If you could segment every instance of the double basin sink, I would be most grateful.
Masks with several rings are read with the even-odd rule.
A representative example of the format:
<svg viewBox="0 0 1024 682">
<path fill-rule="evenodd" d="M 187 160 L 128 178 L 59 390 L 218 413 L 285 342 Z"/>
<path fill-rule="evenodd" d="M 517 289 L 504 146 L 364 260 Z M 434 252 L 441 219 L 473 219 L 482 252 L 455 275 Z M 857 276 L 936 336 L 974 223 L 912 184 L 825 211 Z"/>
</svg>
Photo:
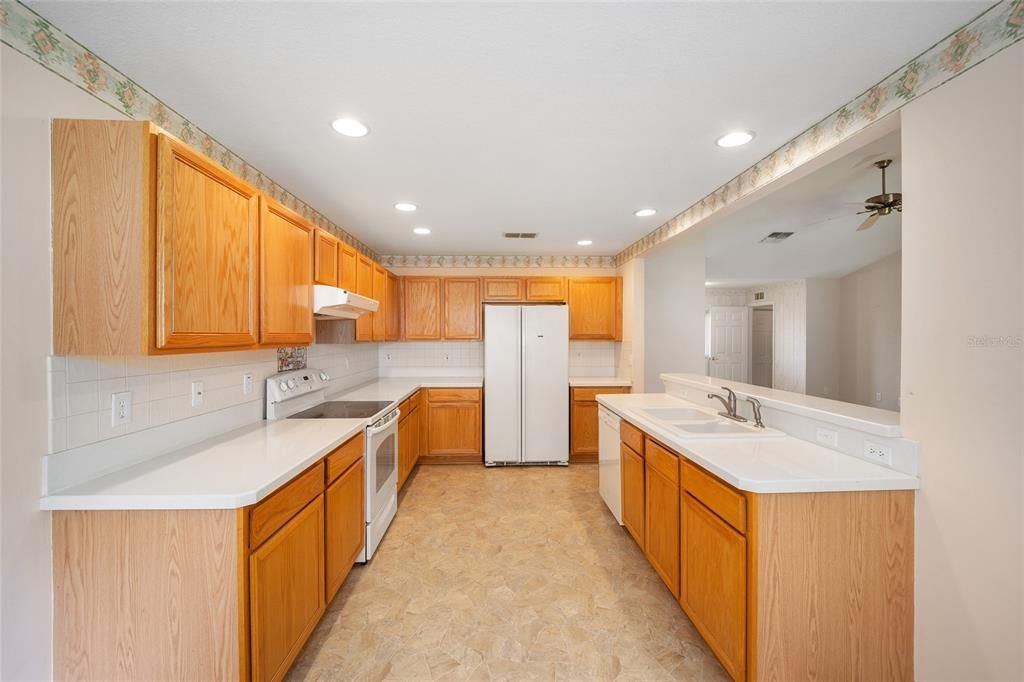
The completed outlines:
<svg viewBox="0 0 1024 682">
<path fill-rule="evenodd" d="M 783 432 L 768 428 L 759 428 L 749 422 L 739 422 L 723 418 L 713 412 L 689 407 L 666 407 L 664 408 L 645 408 L 636 410 L 653 420 L 661 422 L 668 428 L 679 433 L 680 437 L 691 438 L 761 438 L 786 436 Z"/>
</svg>

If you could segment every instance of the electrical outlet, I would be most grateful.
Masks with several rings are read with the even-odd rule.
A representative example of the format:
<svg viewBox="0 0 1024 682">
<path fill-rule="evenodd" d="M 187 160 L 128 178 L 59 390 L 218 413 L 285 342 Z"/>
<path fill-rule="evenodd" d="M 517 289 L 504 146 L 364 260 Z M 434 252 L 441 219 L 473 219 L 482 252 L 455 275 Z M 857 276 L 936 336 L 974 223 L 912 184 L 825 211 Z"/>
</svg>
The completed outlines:
<svg viewBox="0 0 1024 682">
<path fill-rule="evenodd" d="M 869 441 L 864 441 L 863 450 L 864 457 L 871 461 L 892 466 L 892 451 L 891 447 L 885 446 Z"/>
<path fill-rule="evenodd" d="M 446 352 L 442 354 L 443 361 L 446 362 L 450 361 L 450 353 Z"/>
<path fill-rule="evenodd" d="M 392 355 L 390 352 L 386 352 L 388 353 L 385 353 L 385 360 L 387 361 L 391 361 L 392 359 Z"/>
<path fill-rule="evenodd" d="M 115 427 L 120 425 L 127 424 L 131 421 L 132 411 L 132 395 L 130 391 L 126 391 L 112 394 L 111 415 L 111 426 Z"/>
<path fill-rule="evenodd" d="M 882 396 L 881 392 L 876 392 L 875 394 L 875 398 L 876 402 L 880 402 L 882 400 Z"/>
<path fill-rule="evenodd" d="M 191 405 L 193 408 L 200 407 L 204 404 L 204 398 L 205 394 L 204 389 L 204 383 L 201 381 L 193 381 L 191 384 Z"/>
<path fill-rule="evenodd" d="M 243 376 L 243 395 L 249 395 L 253 392 L 254 386 L 253 373 L 245 373 Z"/>
<path fill-rule="evenodd" d="M 820 444 L 834 449 L 838 449 L 838 434 L 836 431 L 819 427 L 816 430 L 816 441 Z"/>
</svg>

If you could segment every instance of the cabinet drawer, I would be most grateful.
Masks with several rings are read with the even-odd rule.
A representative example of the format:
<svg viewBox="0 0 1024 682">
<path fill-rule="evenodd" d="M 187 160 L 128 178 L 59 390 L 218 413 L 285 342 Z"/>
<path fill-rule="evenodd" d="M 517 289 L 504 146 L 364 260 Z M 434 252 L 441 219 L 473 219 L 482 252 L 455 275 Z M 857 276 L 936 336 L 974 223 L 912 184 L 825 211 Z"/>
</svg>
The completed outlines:
<svg viewBox="0 0 1024 682">
<path fill-rule="evenodd" d="M 324 464 L 322 460 L 279 489 L 268 498 L 254 506 L 250 511 L 250 548 L 255 548 L 264 542 L 305 506 L 311 500 L 322 493 L 324 489 Z"/>
<path fill-rule="evenodd" d="M 734 528 L 744 534 L 746 527 L 746 502 L 743 494 L 735 490 L 703 470 L 684 460 L 682 467 L 683 488 Z"/>
<path fill-rule="evenodd" d="M 627 445 L 642 457 L 644 454 L 643 433 L 638 429 L 623 419 L 620 423 L 620 440 Z"/>
<path fill-rule="evenodd" d="M 678 484 L 679 480 L 679 464 L 680 458 L 674 453 L 668 450 L 652 439 L 646 437 L 644 451 L 647 465 L 656 470 L 663 475 L 673 484 Z"/>
<path fill-rule="evenodd" d="M 576 387 L 572 388 L 572 399 L 575 401 L 595 401 L 597 395 L 606 394 L 621 394 L 630 392 L 630 387 L 615 386 L 613 387 Z"/>
<path fill-rule="evenodd" d="M 480 399 L 480 389 L 476 388 L 433 388 L 427 390 L 427 400 L 432 403 L 447 402 L 478 402 Z"/>
<path fill-rule="evenodd" d="M 360 433 L 347 441 L 329 454 L 326 459 L 327 467 L 327 484 L 332 482 L 363 456 L 364 450 L 364 434 Z"/>
</svg>

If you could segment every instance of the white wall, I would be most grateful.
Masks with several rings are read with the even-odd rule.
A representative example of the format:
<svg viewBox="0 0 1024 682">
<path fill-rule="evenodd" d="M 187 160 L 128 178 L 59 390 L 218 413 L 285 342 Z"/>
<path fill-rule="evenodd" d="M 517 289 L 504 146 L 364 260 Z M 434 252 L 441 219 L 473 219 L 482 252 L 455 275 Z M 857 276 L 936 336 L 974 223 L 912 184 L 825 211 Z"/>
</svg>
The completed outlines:
<svg viewBox="0 0 1024 682">
<path fill-rule="evenodd" d="M 742 306 L 748 304 L 750 297 L 750 290 L 743 288 L 717 288 L 707 287 L 705 293 L 705 303 L 707 307 L 716 306 Z"/>
<path fill-rule="evenodd" d="M 838 399 L 840 392 L 840 357 L 841 353 L 840 338 L 840 279 L 810 278 L 805 281 L 806 295 L 806 363 L 805 390 L 808 395 Z"/>
<path fill-rule="evenodd" d="M 645 389 L 645 367 L 643 354 L 645 337 L 644 330 L 645 319 L 644 308 L 644 274 L 645 258 L 634 258 L 624 264 L 617 273 L 623 278 L 623 338 L 619 350 L 619 357 L 616 364 L 617 376 L 631 378 L 633 392 L 642 393 Z M 660 382 L 654 386 L 660 387 Z"/>
<path fill-rule="evenodd" d="M 895 411 L 900 409 L 899 393 L 900 387 L 901 277 L 901 254 L 896 253 L 839 280 L 840 301 L 838 305 L 841 340 L 839 370 L 839 400 Z M 809 340 L 809 352 L 814 348 Z"/>
<path fill-rule="evenodd" d="M 916 675 L 919 680 L 1024 680 L 1024 418 L 1024 284 L 1024 72 L 1024 43 L 1017 43 L 959 78 L 907 105 L 902 113 L 903 178 L 902 423 L 905 436 L 921 443 L 921 487 L 916 506 L 915 571 L 916 604 L 915 645 Z"/>
<path fill-rule="evenodd" d="M 704 227 L 693 227 L 670 240 L 646 256 L 644 266 L 644 343 L 643 347 L 644 379 L 646 390 L 659 391 L 661 386 L 660 374 L 668 372 L 688 372 L 704 374 L 706 369 L 704 351 L 705 279 Z"/>
<path fill-rule="evenodd" d="M 773 388 L 805 394 L 807 349 L 806 320 L 806 287 L 805 280 L 794 280 L 786 282 L 775 283 L 751 289 L 748 303 L 773 304 L 773 318 L 775 329 L 773 348 Z M 765 292 L 764 300 L 754 301 L 753 296 L 755 292 Z"/>
</svg>

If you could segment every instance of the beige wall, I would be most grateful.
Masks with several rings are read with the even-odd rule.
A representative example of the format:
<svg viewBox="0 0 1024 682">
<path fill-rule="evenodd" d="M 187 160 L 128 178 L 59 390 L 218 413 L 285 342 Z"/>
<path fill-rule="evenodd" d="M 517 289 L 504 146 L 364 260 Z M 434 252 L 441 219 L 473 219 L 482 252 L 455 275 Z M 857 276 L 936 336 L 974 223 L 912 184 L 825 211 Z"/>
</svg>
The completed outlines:
<svg viewBox="0 0 1024 682">
<path fill-rule="evenodd" d="M 840 400 L 890 410 L 899 411 L 900 404 L 901 254 L 896 253 L 839 280 L 839 329 L 841 336 L 839 374 Z"/>
<path fill-rule="evenodd" d="M 840 280 L 829 278 L 811 278 L 805 280 L 806 306 L 806 366 L 805 389 L 807 395 L 839 399 L 840 391 L 840 365 L 839 358 L 841 351 L 840 326 Z"/>
<path fill-rule="evenodd" d="M 1024 346 L 1024 283 L 1024 43 L 1018 43 L 960 77 L 906 106 L 903 112 L 903 242 L 902 423 L 905 436 L 921 443 L 921 486 L 916 509 L 916 598 L 915 653 L 918 680 L 1024 680 L 1024 512 Z"/>
</svg>

